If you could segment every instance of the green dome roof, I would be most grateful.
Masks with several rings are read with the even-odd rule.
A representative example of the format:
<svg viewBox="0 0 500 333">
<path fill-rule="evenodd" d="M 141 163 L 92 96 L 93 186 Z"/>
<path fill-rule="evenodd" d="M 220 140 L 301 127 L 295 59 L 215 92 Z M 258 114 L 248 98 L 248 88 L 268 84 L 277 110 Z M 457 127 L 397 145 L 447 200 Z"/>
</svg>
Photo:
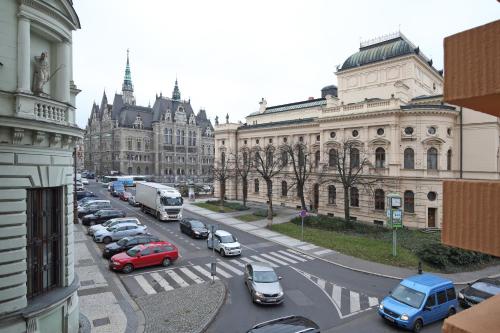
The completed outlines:
<svg viewBox="0 0 500 333">
<path fill-rule="evenodd" d="M 399 37 L 394 39 L 393 39 L 369 46 L 360 48 L 360 51 L 350 56 L 343 64 L 340 70 L 344 70 L 361 66 L 368 64 L 393 58 L 413 53 L 419 54 L 419 49 L 414 47 L 405 38 Z"/>
</svg>

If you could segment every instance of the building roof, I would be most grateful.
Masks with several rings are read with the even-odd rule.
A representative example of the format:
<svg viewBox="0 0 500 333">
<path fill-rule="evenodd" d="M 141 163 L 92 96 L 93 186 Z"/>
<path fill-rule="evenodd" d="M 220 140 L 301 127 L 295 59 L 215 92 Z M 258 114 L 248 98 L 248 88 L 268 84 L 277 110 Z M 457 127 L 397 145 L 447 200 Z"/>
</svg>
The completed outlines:
<svg viewBox="0 0 500 333">
<path fill-rule="evenodd" d="M 138 116 L 140 116 L 142 120 L 144 129 L 152 129 L 152 125 L 153 113 L 151 108 L 138 106 L 134 105 L 124 105 L 120 111 L 118 119 L 118 123 L 120 127 L 132 127 Z"/>
<path fill-rule="evenodd" d="M 286 126 L 294 124 L 300 124 L 309 123 L 314 121 L 318 118 L 314 117 L 309 118 L 297 119 L 296 119 L 281 121 L 264 123 L 260 124 L 255 124 L 251 125 L 245 124 L 244 125 L 239 127 L 238 130 L 241 130 L 252 129 L 269 127 L 280 126 Z"/>
<path fill-rule="evenodd" d="M 317 98 L 319 99 L 314 99 L 303 101 L 285 104 L 269 107 L 268 106 L 264 112 L 264 114 L 280 112 L 287 111 L 309 108 L 317 106 L 321 106 L 326 105 L 326 98 Z M 249 116 L 252 116 L 262 114 L 258 111 L 257 111 L 250 114 Z"/>
</svg>

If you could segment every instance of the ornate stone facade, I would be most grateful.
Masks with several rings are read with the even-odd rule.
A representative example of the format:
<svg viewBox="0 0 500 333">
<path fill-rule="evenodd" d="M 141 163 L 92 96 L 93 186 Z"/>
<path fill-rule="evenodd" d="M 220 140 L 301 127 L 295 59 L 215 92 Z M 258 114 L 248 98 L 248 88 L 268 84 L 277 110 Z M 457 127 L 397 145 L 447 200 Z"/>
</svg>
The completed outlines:
<svg viewBox="0 0 500 333">
<path fill-rule="evenodd" d="M 241 153 L 242 149 L 271 144 L 277 147 L 284 142 L 305 142 L 313 154 L 317 153 L 319 166 L 326 166 L 326 179 L 335 172 L 333 167 L 329 167 L 329 152 L 345 141 L 356 141 L 365 152 L 373 165 L 365 170 L 366 178 L 381 179 L 373 188 L 378 194 L 399 193 L 405 200 L 404 224 L 413 228 L 442 227 L 442 180 L 458 178 L 479 179 L 500 179 L 500 166 L 499 153 L 500 123 L 498 118 L 443 103 L 442 98 L 443 76 L 432 66 L 432 62 L 401 33 L 364 43 L 359 51 L 349 57 L 337 71 L 338 90 L 331 86 L 325 87 L 321 98 L 267 108 L 265 99 L 261 101 L 259 110 L 246 117 L 246 124 L 219 124 L 215 129 L 216 163 L 222 152 Z M 343 189 L 340 183 L 329 181 L 316 184 L 311 181 L 306 187 L 306 200 L 321 214 L 343 217 Z M 375 193 L 360 188 L 356 203 L 351 203 L 351 216 L 365 222 L 385 224 L 386 219 L 383 205 L 377 205 Z M 273 182 L 273 203 L 295 207 L 300 204 L 293 188 L 286 195 L 282 195 L 282 182 L 293 182 L 293 171 L 288 167 Z M 254 174 L 249 181 L 249 200 L 266 202 L 265 183 Z M 226 194 L 230 198 L 241 198 L 241 183 L 233 180 L 228 182 Z M 261 185 L 257 192 L 253 182 L 257 182 Z"/>
<path fill-rule="evenodd" d="M 115 94 L 113 104 L 109 104 L 104 92 L 100 106 L 93 104 L 84 139 L 85 161 L 85 169 L 93 171 L 100 175 L 106 175 L 115 170 L 126 175 L 132 174 L 154 176 L 157 180 L 170 183 L 185 181 L 191 181 L 199 183 L 212 181 L 208 170 L 213 163 L 214 145 L 213 127 L 204 109 L 195 114 L 189 100 L 182 100 L 176 79 L 171 99 L 162 95 L 156 95 L 154 106 L 142 107 L 135 104 L 128 55 L 122 94 Z"/>
</svg>

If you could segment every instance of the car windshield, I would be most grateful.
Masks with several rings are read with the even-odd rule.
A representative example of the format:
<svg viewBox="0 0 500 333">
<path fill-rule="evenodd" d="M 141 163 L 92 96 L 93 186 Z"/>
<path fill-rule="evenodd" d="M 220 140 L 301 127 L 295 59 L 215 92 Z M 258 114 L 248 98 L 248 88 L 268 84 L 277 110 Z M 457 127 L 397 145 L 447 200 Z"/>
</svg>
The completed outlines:
<svg viewBox="0 0 500 333">
<path fill-rule="evenodd" d="M 205 228 L 205 226 L 202 222 L 198 221 L 192 221 L 190 222 L 192 227 L 195 228 Z"/>
<path fill-rule="evenodd" d="M 127 255 L 131 257 L 135 257 L 140 251 L 142 249 L 138 246 L 136 246 L 126 251 Z"/>
<path fill-rule="evenodd" d="M 475 283 L 470 286 L 475 289 L 489 294 L 494 295 L 500 294 L 500 285 L 496 285 L 485 282 L 480 281 Z"/>
<path fill-rule="evenodd" d="M 231 235 L 223 235 L 225 236 L 220 236 L 221 242 L 222 243 L 231 243 L 236 242 L 235 238 Z"/>
<path fill-rule="evenodd" d="M 128 243 L 129 239 L 130 238 L 126 237 L 124 238 L 123 238 L 118 241 L 117 242 L 118 245 L 126 245 Z"/>
<path fill-rule="evenodd" d="M 162 205 L 167 206 L 178 206 L 182 205 L 182 198 L 178 197 L 174 198 L 166 197 L 162 197 L 161 200 Z"/>
<path fill-rule="evenodd" d="M 425 297 L 425 294 L 400 284 L 392 291 L 391 297 L 400 302 L 415 308 L 420 308 L 421 305 Z"/>
<path fill-rule="evenodd" d="M 111 232 L 115 230 L 115 228 L 113 227 L 109 227 L 105 229 L 109 232 Z"/>
<path fill-rule="evenodd" d="M 274 271 L 254 271 L 253 277 L 253 281 L 259 283 L 268 283 L 277 282 L 278 278 Z"/>
<path fill-rule="evenodd" d="M 106 227 L 110 225 L 112 225 L 110 224 L 114 221 L 113 220 L 109 220 L 105 222 L 101 225 L 105 227 Z"/>
</svg>

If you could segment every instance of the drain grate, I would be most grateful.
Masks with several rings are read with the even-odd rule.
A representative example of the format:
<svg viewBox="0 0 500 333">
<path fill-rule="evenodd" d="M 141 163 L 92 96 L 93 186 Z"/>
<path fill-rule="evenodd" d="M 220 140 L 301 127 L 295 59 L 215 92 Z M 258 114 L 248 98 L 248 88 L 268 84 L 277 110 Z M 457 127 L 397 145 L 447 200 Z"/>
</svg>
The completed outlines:
<svg viewBox="0 0 500 333">
<path fill-rule="evenodd" d="M 93 326 L 96 327 L 102 326 L 110 324 L 110 322 L 109 317 L 103 317 L 105 318 L 101 318 L 93 320 Z"/>
</svg>

